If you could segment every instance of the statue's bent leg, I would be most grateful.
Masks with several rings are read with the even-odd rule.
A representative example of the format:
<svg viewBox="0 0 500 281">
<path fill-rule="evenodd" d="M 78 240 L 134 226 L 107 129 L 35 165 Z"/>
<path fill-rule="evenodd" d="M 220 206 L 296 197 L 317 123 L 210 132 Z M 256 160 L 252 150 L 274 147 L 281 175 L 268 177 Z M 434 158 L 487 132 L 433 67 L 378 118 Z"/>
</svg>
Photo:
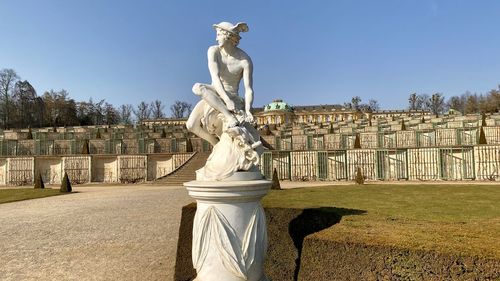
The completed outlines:
<svg viewBox="0 0 500 281">
<path fill-rule="evenodd" d="M 226 105 L 219 96 L 213 86 L 205 84 L 199 83 L 195 83 L 192 89 L 195 94 L 199 96 L 212 107 L 223 114 L 229 128 L 237 126 L 239 123 L 235 117 L 228 109 Z"/>
<path fill-rule="evenodd" d="M 188 130 L 201 138 L 206 140 L 214 146 L 219 142 L 218 138 L 211 134 L 201 126 L 201 120 L 203 116 L 204 112 L 204 107 L 207 105 L 203 101 L 199 101 L 196 105 L 192 111 L 186 123 L 186 127 Z"/>
</svg>

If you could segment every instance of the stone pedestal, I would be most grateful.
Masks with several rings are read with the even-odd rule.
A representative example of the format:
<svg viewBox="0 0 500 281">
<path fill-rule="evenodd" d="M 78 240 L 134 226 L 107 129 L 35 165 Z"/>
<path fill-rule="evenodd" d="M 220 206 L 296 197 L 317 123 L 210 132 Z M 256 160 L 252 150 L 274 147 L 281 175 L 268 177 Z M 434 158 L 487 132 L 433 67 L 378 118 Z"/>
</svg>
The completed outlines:
<svg viewBox="0 0 500 281">
<path fill-rule="evenodd" d="M 270 181 L 259 179 L 262 175 L 255 173 L 237 173 L 223 181 L 191 181 L 184 184 L 188 191 L 190 196 L 197 200 L 197 210 L 194 220 L 192 253 L 193 265 L 197 272 L 196 281 L 267 281 L 263 268 L 264 259 L 267 249 L 267 231 L 264 211 L 260 203 L 260 199 L 267 194 L 271 185 Z"/>
</svg>

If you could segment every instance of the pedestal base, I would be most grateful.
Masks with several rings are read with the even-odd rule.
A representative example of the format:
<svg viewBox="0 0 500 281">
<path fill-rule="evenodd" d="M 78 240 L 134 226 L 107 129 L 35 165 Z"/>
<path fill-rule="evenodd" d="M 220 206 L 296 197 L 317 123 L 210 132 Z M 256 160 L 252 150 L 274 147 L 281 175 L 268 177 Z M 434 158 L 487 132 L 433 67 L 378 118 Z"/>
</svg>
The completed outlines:
<svg viewBox="0 0 500 281">
<path fill-rule="evenodd" d="M 259 201 L 269 190 L 272 182 L 265 180 L 251 180 L 249 181 L 192 181 L 185 184 L 190 196 L 197 200 L 197 211 L 194 219 L 192 252 L 193 264 L 197 272 L 197 281 L 267 281 L 263 270 L 263 266 L 267 245 L 267 231 L 264 211 Z"/>
</svg>

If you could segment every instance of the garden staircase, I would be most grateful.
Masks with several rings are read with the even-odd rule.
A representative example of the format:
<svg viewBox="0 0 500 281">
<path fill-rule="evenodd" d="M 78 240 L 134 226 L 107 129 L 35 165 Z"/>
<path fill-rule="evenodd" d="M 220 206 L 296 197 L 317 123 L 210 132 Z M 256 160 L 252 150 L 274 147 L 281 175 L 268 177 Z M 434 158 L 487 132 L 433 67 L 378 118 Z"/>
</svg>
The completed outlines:
<svg viewBox="0 0 500 281">
<path fill-rule="evenodd" d="M 176 170 L 169 174 L 163 177 L 156 180 L 154 184 L 159 184 L 167 186 L 182 186 L 184 182 L 192 181 L 196 179 L 196 171 L 204 166 L 208 157 L 210 154 L 210 152 L 197 152 L 194 156 L 190 158 L 187 162 Z"/>
</svg>

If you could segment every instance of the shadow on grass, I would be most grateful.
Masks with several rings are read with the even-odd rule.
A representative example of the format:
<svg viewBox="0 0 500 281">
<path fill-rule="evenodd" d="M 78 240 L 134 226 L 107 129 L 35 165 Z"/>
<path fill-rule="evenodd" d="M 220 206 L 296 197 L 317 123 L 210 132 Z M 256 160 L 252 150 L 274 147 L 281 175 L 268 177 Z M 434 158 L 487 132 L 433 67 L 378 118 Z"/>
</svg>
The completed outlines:
<svg viewBox="0 0 500 281">
<path fill-rule="evenodd" d="M 343 216 L 356 215 L 361 215 L 367 212 L 363 210 L 329 207 L 319 207 L 321 208 L 308 209 L 304 209 L 300 215 L 290 221 L 288 230 L 291 238 L 298 253 L 298 257 L 295 262 L 296 265 L 294 273 L 294 280 L 298 280 L 298 275 L 299 273 L 303 242 L 305 237 L 316 232 L 326 229 L 340 222 Z"/>
</svg>

